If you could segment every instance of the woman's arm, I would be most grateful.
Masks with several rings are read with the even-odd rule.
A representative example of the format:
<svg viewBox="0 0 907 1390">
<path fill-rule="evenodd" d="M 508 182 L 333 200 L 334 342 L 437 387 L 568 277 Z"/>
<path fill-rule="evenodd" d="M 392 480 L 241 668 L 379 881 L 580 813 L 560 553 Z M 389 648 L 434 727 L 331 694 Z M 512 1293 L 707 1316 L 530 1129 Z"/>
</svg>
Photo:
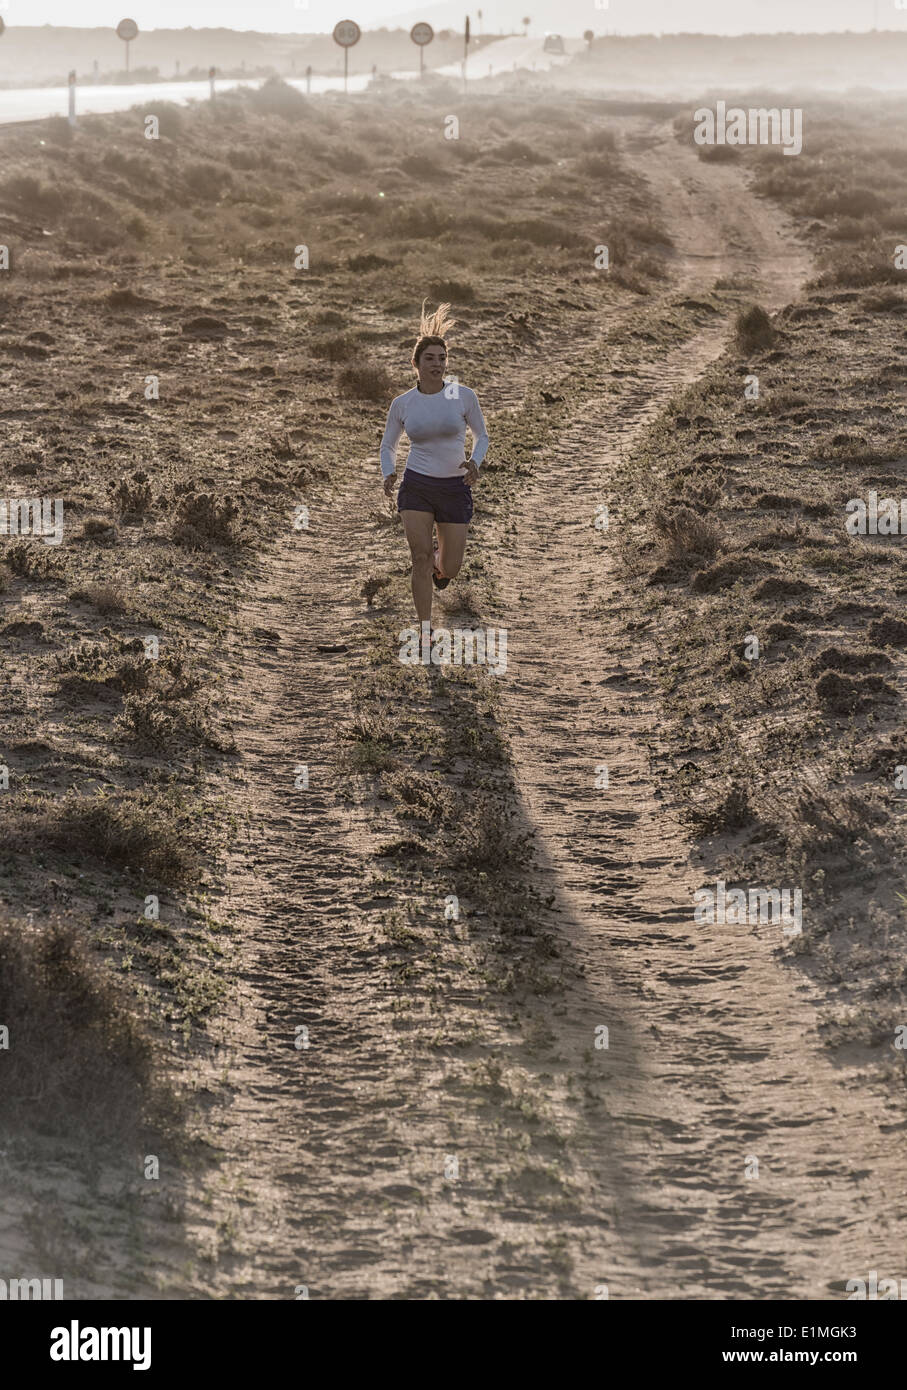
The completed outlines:
<svg viewBox="0 0 907 1390">
<path fill-rule="evenodd" d="M 398 402 L 395 400 L 390 407 L 383 436 L 380 447 L 380 459 L 382 475 L 386 480 L 396 472 L 396 448 L 404 430 L 404 425 Z"/>
<path fill-rule="evenodd" d="M 486 455 L 489 444 L 489 439 L 483 415 L 476 394 L 470 390 L 466 395 L 466 403 L 465 414 L 467 423 L 473 435 L 473 447 L 470 460 L 478 467 Z"/>
</svg>

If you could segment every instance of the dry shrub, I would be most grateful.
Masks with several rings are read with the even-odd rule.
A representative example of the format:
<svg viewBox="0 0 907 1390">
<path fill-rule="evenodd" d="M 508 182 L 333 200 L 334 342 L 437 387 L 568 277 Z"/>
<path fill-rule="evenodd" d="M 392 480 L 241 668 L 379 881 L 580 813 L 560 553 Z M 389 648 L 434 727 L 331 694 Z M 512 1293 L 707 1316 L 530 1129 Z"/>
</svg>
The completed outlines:
<svg viewBox="0 0 907 1390">
<path fill-rule="evenodd" d="M 907 302 L 895 289 L 887 289 L 877 294 L 866 296 L 863 302 L 865 308 L 872 312 L 901 312 L 907 309 Z"/>
<path fill-rule="evenodd" d="M 388 705 L 379 705 L 372 708 L 364 707 L 357 709 L 349 723 L 344 728 L 343 733 L 346 738 L 355 743 L 392 743 L 396 736 L 396 726 Z"/>
<path fill-rule="evenodd" d="M 233 174 L 226 165 L 209 161 L 199 161 L 188 166 L 185 176 L 192 194 L 204 201 L 218 201 L 233 185 Z"/>
<path fill-rule="evenodd" d="M 342 396 L 368 400 L 376 402 L 386 402 L 393 396 L 395 388 L 393 382 L 385 368 L 376 366 L 357 366 L 351 365 L 342 369 L 337 375 L 337 389 Z"/>
<path fill-rule="evenodd" d="M 142 471 L 137 471 L 129 476 L 123 475 L 118 483 L 108 485 L 113 495 L 113 500 L 123 518 L 140 518 L 147 514 L 153 503 L 153 494 L 148 474 Z"/>
<path fill-rule="evenodd" d="M 443 181 L 448 177 L 447 172 L 436 157 L 416 153 L 400 158 L 400 168 L 409 176 L 422 181 L 426 180 Z"/>
<path fill-rule="evenodd" d="M 20 174 L 9 178 L 0 186 L 0 190 L 6 201 L 11 201 L 21 213 L 39 218 L 55 216 L 64 212 L 68 205 L 67 192 L 63 187 L 51 184 L 46 184 L 33 175 Z"/>
<path fill-rule="evenodd" d="M 102 254 L 122 245 L 124 239 L 122 226 L 119 217 L 111 205 L 109 211 L 101 216 L 90 213 L 78 213 L 68 216 L 66 220 L 66 233 L 69 240 L 78 243 L 89 251 L 98 254 Z"/>
<path fill-rule="evenodd" d="M 169 102 L 156 102 L 152 113 L 157 117 L 160 136 L 169 139 L 174 139 L 182 132 L 184 125 L 184 112 L 177 104 Z M 145 114 L 146 108 L 142 106 L 141 111 Z"/>
<path fill-rule="evenodd" d="M 107 679 L 106 684 L 124 694 L 132 694 L 149 689 L 153 664 L 146 659 L 123 661 Z"/>
<path fill-rule="evenodd" d="M 222 740 L 212 726 L 207 709 L 194 703 L 166 704 L 167 695 L 152 691 L 141 690 L 126 696 L 122 712 L 116 723 L 129 739 L 141 748 L 157 752 L 175 751 L 181 749 L 206 747 L 222 752 L 232 751 L 234 745 L 228 740 Z"/>
<path fill-rule="evenodd" d="M 42 540 L 17 540 L 9 545 L 6 551 L 5 562 L 11 572 L 18 577 L 35 580 L 44 580 L 62 577 L 65 567 L 65 560 L 56 547 L 47 547 Z"/>
<path fill-rule="evenodd" d="M 106 659 L 105 647 L 100 643 L 81 642 L 64 652 L 56 654 L 53 659 L 53 670 L 62 673 L 77 673 L 84 675 L 100 676 L 104 668 Z M 74 593 L 74 599 L 80 596 Z"/>
<path fill-rule="evenodd" d="M 811 199 L 804 200 L 801 211 L 808 217 L 823 218 L 835 216 L 863 219 L 867 214 L 884 210 L 888 204 L 888 198 L 884 195 L 867 188 L 858 188 L 848 189 L 834 189 Z"/>
<path fill-rule="evenodd" d="M 128 601 L 121 586 L 114 584 L 98 584 L 89 586 L 84 590 L 74 592 L 70 597 L 74 601 L 84 601 L 90 603 L 104 616 L 126 613 L 129 607 Z"/>
<path fill-rule="evenodd" d="M 699 159 L 706 162 L 732 162 L 737 160 L 740 156 L 737 148 L 726 144 L 722 145 L 697 145 L 697 151 Z"/>
<path fill-rule="evenodd" d="M 84 520 L 81 531 L 81 537 L 85 539 L 98 539 L 103 538 L 107 539 L 115 537 L 116 531 L 113 523 L 98 517 L 91 517 Z"/>
<path fill-rule="evenodd" d="M 902 648 L 907 647 L 907 622 L 888 614 L 871 622 L 867 634 L 869 640 L 872 644 L 891 646 Z"/>
<path fill-rule="evenodd" d="M 249 92 L 247 99 L 253 108 L 263 113 L 280 116 L 287 120 L 299 120 L 308 114 L 311 109 L 310 101 L 297 89 L 277 77 L 269 77 L 257 91 Z"/>
<path fill-rule="evenodd" d="M 831 670 L 826 670 L 815 683 L 816 698 L 826 711 L 833 714 L 847 714 L 860 712 L 871 709 L 878 699 L 893 700 L 898 699 L 896 690 L 877 675 L 856 678 Z"/>
<path fill-rule="evenodd" d="M 853 674 L 876 670 L 890 669 L 893 664 L 891 660 L 885 653 L 873 650 L 843 650 L 835 646 L 829 646 L 821 651 L 812 661 L 811 668 L 814 674 L 818 675 L 825 671 L 835 671 Z"/>
<path fill-rule="evenodd" d="M 815 586 L 805 581 L 796 579 L 790 579 L 780 576 L 771 576 L 761 582 L 754 592 L 753 597 L 758 600 L 771 601 L 785 600 L 799 597 L 806 594 L 815 592 Z"/>
<path fill-rule="evenodd" d="M 783 827 L 788 846 L 801 858 L 807 872 L 811 877 L 819 867 L 825 871 L 826 879 L 844 877 L 853 882 L 858 863 L 864 876 L 875 871 L 870 867 L 872 860 L 863 858 L 864 846 L 868 843 L 876 852 L 876 864 L 885 857 L 874 828 L 881 823 L 881 813 L 868 804 L 858 793 L 849 789 L 832 788 L 828 791 L 812 784 L 809 789 L 801 792 L 783 817 Z"/>
<path fill-rule="evenodd" d="M 438 280 L 428 284 L 428 294 L 433 300 L 455 304 L 462 304 L 471 303 L 475 298 L 475 288 L 467 282 L 455 280 Z"/>
<path fill-rule="evenodd" d="M 135 1131 L 155 1090 L 153 1046 L 121 990 L 112 981 L 102 963 L 91 957 L 73 927 L 56 920 L 39 929 L 7 921 L 0 924 L 0 997 L 3 1001 L 3 1018 L 10 1031 L 10 1048 L 4 1054 L 0 1107 L 6 1133 L 11 1125 L 23 1123 L 43 1134 L 74 1136 L 78 1134 L 122 1142 Z"/>
<path fill-rule="evenodd" d="M 591 153 L 580 157 L 577 162 L 577 172 L 587 179 L 612 178 L 620 167 L 614 155 L 610 157 L 606 154 Z"/>
<path fill-rule="evenodd" d="M 523 239 L 538 247 L 575 247 L 583 242 L 583 236 L 573 226 L 538 217 L 511 219 L 507 225 L 507 234 L 513 237 Z"/>
<path fill-rule="evenodd" d="M 348 335 L 338 334 L 313 339 L 310 345 L 312 355 L 334 363 L 345 361 L 351 356 L 355 349 L 355 342 Z"/>
<path fill-rule="evenodd" d="M 866 239 L 870 230 L 866 221 L 845 217 L 834 223 L 829 230 L 829 238 L 834 241 L 845 241 L 860 242 Z"/>
<path fill-rule="evenodd" d="M 446 211 L 436 202 L 429 199 L 419 199 L 392 209 L 389 218 L 389 231 L 394 238 L 422 238 L 435 237 L 451 224 L 452 214 Z"/>
<path fill-rule="evenodd" d="M 234 545 L 238 539 L 237 529 L 238 507 L 231 499 L 220 500 L 212 493 L 189 493 L 182 496 L 177 503 L 175 521 L 172 534 L 175 541 L 191 549 L 205 549 L 211 544 Z"/>
<path fill-rule="evenodd" d="M 46 139 L 57 145 L 67 146 L 73 144 L 74 132 L 67 117 L 61 116 L 52 116 L 43 121 L 41 129 Z"/>
<path fill-rule="evenodd" d="M 509 139 L 494 147 L 486 158 L 513 166 L 523 166 L 548 164 L 552 162 L 549 156 L 536 149 L 525 141 L 516 139 Z"/>
<path fill-rule="evenodd" d="M 488 794 L 478 794 L 463 803 L 461 812 L 450 839 L 449 850 L 451 867 L 479 870 L 523 869 L 531 859 L 531 834 L 514 833 L 511 822 L 515 813 L 505 802 Z"/>
<path fill-rule="evenodd" d="M 674 567 L 690 569 L 712 561 L 720 546 L 721 533 L 716 523 L 690 508 L 681 506 L 667 511 L 660 511 L 654 516 L 652 524 L 658 540 L 659 551 L 664 562 Z"/>
<path fill-rule="evenodd" d="M 372 607 L 375 599 L 382 591 L 390 585 L 391 581 L 390 576 L 370 576 L 364 581 L 360 591 L 361 596 L 366 599 L 368 606 Z"/>
<path fill-rule="evenodd" d="M 731 556 L 696 573 L 691 582 L 692 591 L 699 593 L 712 593 L 732 587 L 738 580 L 751 577 L 763 571 L 764 565 L 742 556 Z"/>
<path fill-rule="evenodd" d="M 876 260 L 866 255 L 856 255 L 838 263 L 833 268 L 819 276 L 815 283 L 820 287 L 834 286 L 843 287 L 864 288 L 881 284 L 897 284 L 903 281 L 903 272 L 895 268 L 894 261 Z"/>
<path fill-rule="evenodd" d="M 585 133 L 579 141 L 581 148 L 595 153 L 606 152 L 616 153 L 617 148 L 617 141 L 615 132 L 608 128 L 600 128 Z"/>
<path fill-rule="evenodd" d="M 739 312 L 735 321 L 736 340 L 739 348 L 745 353 L 751 352 L 771 347 L 776 339 L 776 333 L 768 314 L 761 306 L 755 305 Z"/>
<path fill-rule="evenodd" d="M 192 884 L 200 873 L 200 852 L 192 814 L 174 797 L 132 792 L 116 798 L 104 795 L 84 795 L 74 792 L 58 797 L 4 798 L 0 805 L 0 837 L 7 852 L 26 854 L 32 857 L 52 853 L 64 856 L 72 863 L 98 859 L 107 867 L 126 868 L 172 885 Z"/>
<path fill-rule="evenodd" d="M 375 270 L 382 269 L 395 265 L 392 260 L 378 254 L 369 252 L 349 257 L 346 263 L 349 269 L 358 273 L 365 273 Z M 344 322 L 343 316 L 333 311 L 322 311 L 314 316 L 312 321 L 316 323 L 326 323 L 338 325 Z"/>
<path fill-rule="evenodd" d="M 736 783 L 709 808 L 702 800 L 696 802 L 689 800 L 682 806 L 682 817 L 695 834 L 702 836 L 732 832 L 749 826 L 754 820 L 746 787 Z"/>
<path fill-rule="evenodd" d="M 418 818 L 440 823 L 456 810 L 453 795 L 440 778 L 416 771 L 400 769 L 383 775 L 382 780 L 383 793 L 398 803 L 394 810 L 400 818 Z"/>
</svg>

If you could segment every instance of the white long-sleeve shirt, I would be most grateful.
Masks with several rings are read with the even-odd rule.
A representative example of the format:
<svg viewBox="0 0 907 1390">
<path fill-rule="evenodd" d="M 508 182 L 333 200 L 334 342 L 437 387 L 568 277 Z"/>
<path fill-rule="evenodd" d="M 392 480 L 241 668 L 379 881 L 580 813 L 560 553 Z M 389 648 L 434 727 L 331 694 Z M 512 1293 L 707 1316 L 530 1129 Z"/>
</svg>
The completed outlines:
<svg viewBox="0 0 907 1390">
<path fill-rule="evenodd" d="M 453 385 L 434 393 L 426 393 L 414 387 L 394 399 L 390 406 L 380 450 L 381 471 L 384 478 L 394 473 L 396 447 L 404 431 L 411 442 L 405 467 L 420 473 L 435 477 L 463 477 L 462 463 L 465 455 L 465 437 L 467 425 L 473 436 L 472 460 L 479 465 L 487 452 L 489 438 L 477 396 L 471 389 L 456 382 L 455 393 Z"/>
</svg>

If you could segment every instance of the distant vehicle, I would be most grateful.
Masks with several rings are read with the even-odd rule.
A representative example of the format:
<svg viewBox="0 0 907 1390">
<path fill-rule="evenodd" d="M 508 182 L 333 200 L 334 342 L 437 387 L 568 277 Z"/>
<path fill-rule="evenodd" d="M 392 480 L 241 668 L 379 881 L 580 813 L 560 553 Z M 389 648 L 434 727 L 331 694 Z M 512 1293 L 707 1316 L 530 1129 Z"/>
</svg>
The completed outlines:
<svg viewBox="0 0 907 1390">
<path fill-rule="evenodd" d="M 560 34 L 552 33 L 546 33 L 544 39 L 543 52 L 547 52 L 559 54 L 564 54 L 565 50 L 563 38 Z"/>
</svg>

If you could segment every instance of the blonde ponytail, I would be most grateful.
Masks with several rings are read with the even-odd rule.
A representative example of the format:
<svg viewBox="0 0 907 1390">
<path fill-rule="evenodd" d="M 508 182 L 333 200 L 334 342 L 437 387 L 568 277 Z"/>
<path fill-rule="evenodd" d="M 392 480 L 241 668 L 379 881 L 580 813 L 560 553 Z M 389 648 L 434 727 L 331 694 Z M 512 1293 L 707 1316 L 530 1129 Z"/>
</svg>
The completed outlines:
<svg viewBox="0 0 907 1390">
<path fill-rule="evenodd" d="M 455 325 L 456 321 L 449 313 L 451 306 L 448 302 L 440 304 L 432 314 L 426 314 L 425 307 L 427 300 L 423 298 L 420 320 L 420 335 L 413 350 L 413 363 L 417 368 L 423 349 L 431 344 L 441 345 L 447 348 L 446 335 Z"/>
<path fill-rule="evenodd" d="M 420 322 L 420 336 L 441 338 L 455 326 L 456 320 L 449 315 L 451 306 L 449 302 L 441 303 L 432 315 L 426 315 L 425 306 L 427 300 L 423 298 Z"/>
</svg>

